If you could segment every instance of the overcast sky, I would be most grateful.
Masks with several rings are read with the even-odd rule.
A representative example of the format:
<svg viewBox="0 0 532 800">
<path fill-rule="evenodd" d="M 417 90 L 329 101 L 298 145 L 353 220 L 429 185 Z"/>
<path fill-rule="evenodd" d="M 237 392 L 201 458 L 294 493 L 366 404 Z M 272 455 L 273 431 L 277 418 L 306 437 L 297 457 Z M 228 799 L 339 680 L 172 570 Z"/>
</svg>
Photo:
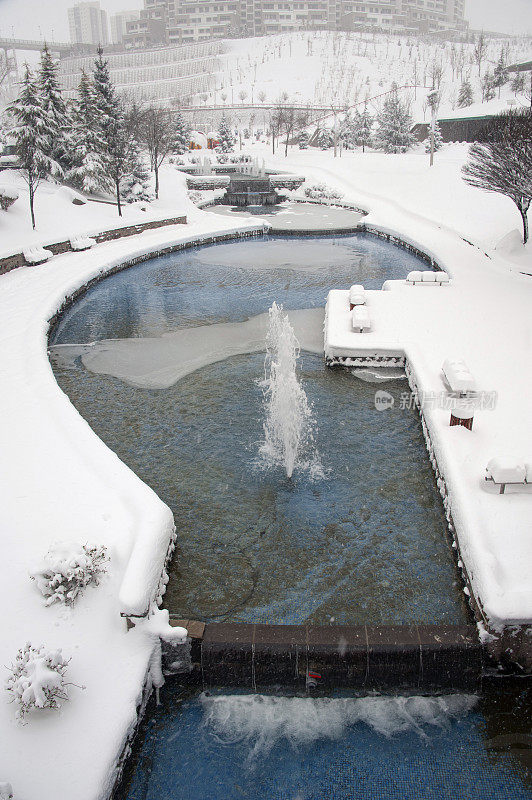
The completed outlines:
<svg viewBox="0 0 532 800">
<path fill-rule="evenodd" d="M 0 35 L 22 37 L 55 39 L 61 41 L 68 41 L 69 37 L 67 15 L 67 9 L 75 4 L 76 0 L 0 0 Z M 466 14 L 473 28 L 512 33 L 532 33 L 532 0 L 466 0 Z M 110 14 L 122 10 L 143 8 L 142 0 L 101 0 L 101 6 Z"/>
</svg>

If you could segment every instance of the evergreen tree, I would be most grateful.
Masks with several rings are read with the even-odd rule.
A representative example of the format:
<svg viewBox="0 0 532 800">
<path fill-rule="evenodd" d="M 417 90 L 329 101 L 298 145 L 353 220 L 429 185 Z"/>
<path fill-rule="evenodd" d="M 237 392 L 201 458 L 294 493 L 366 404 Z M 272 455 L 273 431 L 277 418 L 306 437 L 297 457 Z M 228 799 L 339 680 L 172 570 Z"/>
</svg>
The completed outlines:
<svg viewBox="0 0 532 800">
<path fill-rule="evenodd" d="M 328 149 L 333 146 L 334 142 L 333 137 L 330 130 L 325 128 L 318 132 L 317 143 L 319 147 L 323 150 Z"/>
<path fill-rule="evenodd" d="M 488 70 L 484 75 L 482 79 L 481 85 L 482 91 L 482 101 L 487 102 L 495 97 L 494 84 L 494 77 L 492 73 Z"/>
<path fill-rule="evenodd" d="M 78 90 L 78 97 L 74 104 L 72 115 L 73 164 L 67 175 L 68 179 L 85 192 L 92 193 L 101 190 L 111 191 L 112 187 L 105 174 L 104 153 L 105 147 L 98 119 L 95 94 L 88 76 L 83 70 Z"/>
<path fill-rule="evenodd" d="M 16 151 L 21 167 L 21 172 L 28 184 L 30 211 L 33 229 L 35 227 L 34 201 L 35 194 L 40 183 L 53 174 L 58 174 L 62 168 L 51 158 L 52 144 L 48 123 L 48 117 L 41 106 L 41 97 L 36 83 L 27 65 L 26 66 L 21 91 L 18 97 L 8 109 L 16 122 L 11 132 L 15 140 Z"/>
<path fill-rule="evenodd" d="M 512 80 L 511 88 L 515 95 L 519 94 L 524 92 L 525 86 L 525 77 L 523 73 L 517 72 Z"/>
<path fill-rule="evenodd" d="M 378 126 L 375 137 L 375 145 L 387 153 L 404 153 L 416 143 L 416 138 L 410 132 L 412 125 L 412 119 L 406 106 L 400 101 L 396 84 L 394 84 L 390 95 L 385 101 L 382 110 L 377 117 Z"/>
<path fill-rule="evenodd" d="M 224 113 L 221 119 L 218 131 L 220 144 L 220 150 L 224 153 L 233 152 L 235 141 L 230 125 L 229 121 Z"/>
<path fill-rule="evenodd" d="M 493 86 L 499 90 L 499 98 L 500 96 L 500 88 L 508 82 L 508 76 L 505 57 L 504 48 L 501 48 L 499 59 L 494 69 L 493 78 Z"/>
<path fill-rule="evenodd" d="M 49 157 L 58 165 L 54 169 L 53 175 L 58 178 L 62 176 L 70 161 L 71 144 L 68 137 L 69 122 L 67 109 L 61 93 L 60 83 L 58 78 L 59 66 L 53 59 L 45 43 L 41 54 L 41 58 L 38 76 L 38 86 L 42 110 L 46 117 L 50 140 L 50 148 Z"/>
<path fill-rule="evenodd" d="M 117 199 L 118 214 L 122 217 L 122 200 L 140 199 L 142 195 L 147 200 L 147 171 L 142 162 L 138 140 L 141 127 L 141 116 L 139 110 L 134 107 L 127 112 L 115 90 L 110 78 L 108 62 L 103 59 L 103 49 L 99 47 L 93 73 L 93 90 L 97 132 L 103 143 L 102 165 L 106 182 L 112 186 Z"/>
<path fill-rule="evenodd" d="M 309 135 L 306 129 L 303 129 L 298 136 L 298 144 L 300 149 L 308 149 L 309 143 Z"/>
<path fill-rule="evenodd" d="M 355 142 L 357 146 L 362 146 L 363 153 L 365 152 L 365 148 L 370 145 L 372 135 L 373 119 L 368 110 L 366 102 L 363 112 L 357 116 Z"/>
<path fill-rule="evenodd" d="M 443 140 L 441 130 L 437 119 L 435 123 L 434 134 L 434 152 L 438 151 L 443 145 Z M 429 154 L 431 151 L 431 145 L 430 134 L 429 137 L 426 141 L 425 152 Z"/>
<path fill-rule="evenodd" d="M 174 120 L 175 135 L 174 138 L 174 153 L 181 154 L 187 153 L 189 149 L 190 133 L 190 127 L 185 121 L 181 113 L 178 113 Z"/>
<path fill-rule="evenodd" d="M 457 103 L 459 108 L 467 107 L 473 104 L 473 93 L 471 83 L 468 77 L 463 80 L 461 85 Z"/>
</svg>

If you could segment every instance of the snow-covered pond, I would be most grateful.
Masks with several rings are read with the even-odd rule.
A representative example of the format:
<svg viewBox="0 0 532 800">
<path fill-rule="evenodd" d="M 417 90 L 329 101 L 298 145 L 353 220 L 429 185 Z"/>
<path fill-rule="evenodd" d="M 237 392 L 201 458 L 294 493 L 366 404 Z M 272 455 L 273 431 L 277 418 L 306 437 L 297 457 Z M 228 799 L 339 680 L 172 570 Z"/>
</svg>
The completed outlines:
<svg viewBox="0 0 532 800">
<path fill-rule="evenodd" d="M 400 396 L 407 386 L 401 379 L 377 385 L 344 372 L 326 370 L 320 356 L 324 300 L 329 289 L 357 282 L 378 289 L 386 279 L 403 276 L 421 263 L 406 251 L 367 235 L 330 238 L 294 239 L 271 238 L 209 246 L 155 259 L 110 277 L 95 286 L 64 315 L 52 337 L 52 359 L 58 382 L 101 438 L 171 506 L 177 524 L 178 541 L 165 602 L 170 610 L 187 618 L 287 623 L 353 623 L 460 622 L 467 618 L 445 531 L 445 521 L 415 411 L 401 408 Z M 263 375 L 264 313 L 274 300 L 297 312 L 292 317 L 303 349 L 301 378 L 314 409 L 316 446 L 323 470 L 318 477 L 299 471 L 289 483 L 280 471 L 260 469 L 256 461 L 262 430 L 261 393 L 256 381 Z M 377 411 L 374 400 L 376 388 L 388 390 L 396 399 L 393 411 Z"/>
</svg>

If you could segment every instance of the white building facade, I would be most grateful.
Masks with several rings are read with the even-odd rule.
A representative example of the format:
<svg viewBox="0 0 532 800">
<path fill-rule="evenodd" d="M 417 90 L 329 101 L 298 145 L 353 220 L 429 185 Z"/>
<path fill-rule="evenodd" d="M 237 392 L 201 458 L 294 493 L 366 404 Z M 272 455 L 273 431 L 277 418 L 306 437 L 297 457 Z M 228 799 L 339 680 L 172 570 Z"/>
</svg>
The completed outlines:
<svg viewBox="0 0 532 800">
<path fill-rule="evenodd" d="M 100 3 L 96 1 L 88 1 L 79 3 L 68 9 L 68 15 L 70 34 L 70 40 L 74 43 L 90 44 L 103 46 L 109 44 L 107 13 L 100 8 Z"/>
</svg>

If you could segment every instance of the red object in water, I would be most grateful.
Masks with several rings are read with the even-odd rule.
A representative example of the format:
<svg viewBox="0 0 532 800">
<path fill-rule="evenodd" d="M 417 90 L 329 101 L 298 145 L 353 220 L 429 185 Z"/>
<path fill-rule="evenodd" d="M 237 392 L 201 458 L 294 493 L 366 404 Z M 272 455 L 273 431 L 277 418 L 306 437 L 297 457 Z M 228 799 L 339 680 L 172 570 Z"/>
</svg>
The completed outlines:
<svg viewBox="0 0 532 800">
<path fill-rule="evenodd" d="M 312 679 L 317 680 L 321 679 L 322 675 L 316 672 L 310 671 L 308 673 L 308 677 Z"/>
</svg>

